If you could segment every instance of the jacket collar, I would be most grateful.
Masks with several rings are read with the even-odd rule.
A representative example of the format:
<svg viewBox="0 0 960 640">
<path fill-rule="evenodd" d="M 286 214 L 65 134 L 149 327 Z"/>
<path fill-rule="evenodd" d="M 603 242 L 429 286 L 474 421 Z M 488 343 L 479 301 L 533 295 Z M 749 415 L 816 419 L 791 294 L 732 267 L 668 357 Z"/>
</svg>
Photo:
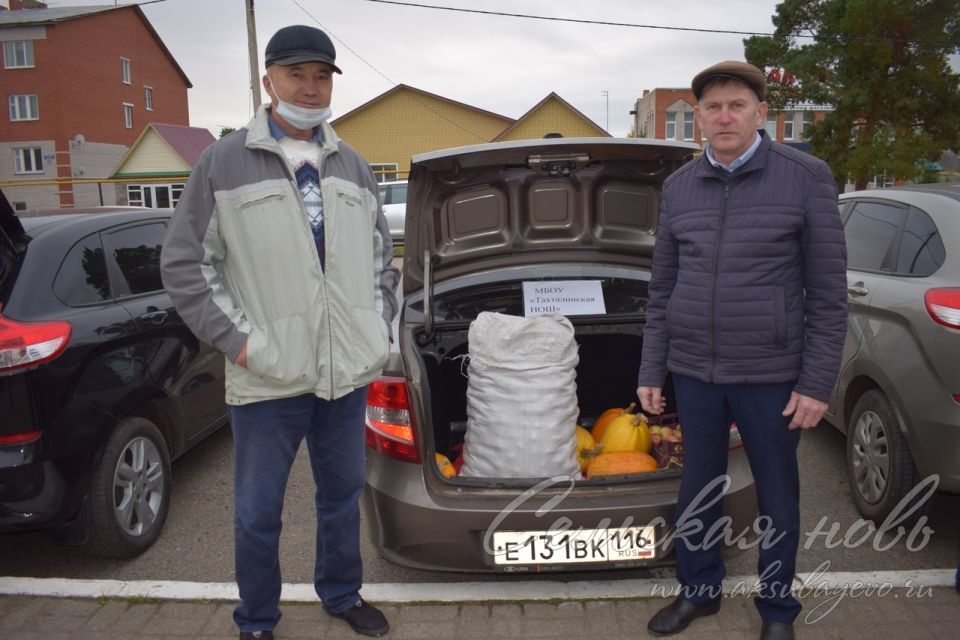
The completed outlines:
<svg viewBox="0 0 960 640">
<path fill-rule="evenodd" d="M 773 142 L 765 130 L 758 130 L 758 134 L 761 138 L 760 145 L 749 160 L 732 172 L 713 166 L 707 157 L 705 152 L 701 154 L 696 171 L 696 176 L 703 178 L 719 178 L 723 179 L 734 178 L 744 174 L 763 169 L 766 163 L 768 154 Z"/>
<path fill-rule="evenodd" d="M 270 117 L 267 104 L 262 104 L 254 116 L 247 125 L 247 133 L 245 144 L 248 148 L 261 147 L 267 146 L 272 147 L 279 144 L 271 133 L 268 121 Z M 323 152 L 335 151 L 338 147 L 340 139 L 327 121 L 320 124 L 322 131 L 322 139 L 321 148 Z"/>
</svg>

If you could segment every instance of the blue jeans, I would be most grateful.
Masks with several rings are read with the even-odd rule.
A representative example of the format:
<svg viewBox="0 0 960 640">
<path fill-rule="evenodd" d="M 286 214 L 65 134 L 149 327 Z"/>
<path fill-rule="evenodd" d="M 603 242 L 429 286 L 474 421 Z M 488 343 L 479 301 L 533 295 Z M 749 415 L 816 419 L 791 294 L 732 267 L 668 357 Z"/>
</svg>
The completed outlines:
<svg viewBox="0 0 960 640">
<path fill-rule="evenodd" d="M 362 578 L 362 565 L 359 547 L 359 500 L 364 484 L 364 422 L 366 389 L 362 388 L 336 400 L 326 401 L 309 394 L 300 396 L 229 407 L 235 450 L 235 568 L 241 601 L 234 611 L 234 619 L 241 631 L 273 630 L 280 618 L 279 603 L 282 583 L 279 559 L 279 543 L 284 496 L 290 470 L 301 442 L 305 438 L 316 488 L 315 501 L 317 520 L 316 551 L 314 578 L 315 589 L 325 608 L 332 612 L 340 612 L 358 602 Z"/>
<path fill-rule="evenodd" d="M 755 482 L 760 516 L 770 518 L 771 535 L 759 545 L 758 575 L 762 578 L 760 595 L 754 601 L 763 620 L 792 623 L 802 607 L 790 590 L 794 577 L 799 538 L 799 473 L 796 453 L 802 429 L 788 430 L 790 418 L 781 415 L 789 400 L 794 383 L 763 384 L 710 384 L 689 377 L 673 374 L 673 381 L 684 442 L 684 464 L 677 510 L 678 518 L 691 503 L 706 505 L 718 492 L 697 498 L 712 480 L 727 473 L 729 429 L 732 420 L 737 423 Z M 718 600 L 725 571 L 722 555 L 722 542 L 704 545 L 704 535 L 723 514 L 723 501 L 714 501 L 709 509 L 693 516 L 704 524 L 698 534 L 679 536 L 676 545 L 678 579 L 685 589 L 685 596 L 696 605 Z M 678 532 L 683 528 L 683 522 L 677 522 Z"/>
</svg>

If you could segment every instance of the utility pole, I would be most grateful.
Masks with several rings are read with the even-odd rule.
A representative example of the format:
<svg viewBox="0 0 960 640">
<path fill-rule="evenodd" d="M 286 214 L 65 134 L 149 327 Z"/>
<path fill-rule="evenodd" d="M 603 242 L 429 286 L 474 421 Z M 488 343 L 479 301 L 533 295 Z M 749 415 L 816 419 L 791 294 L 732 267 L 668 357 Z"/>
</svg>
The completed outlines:
<svg viewBox="0 0 960 640">
<path fill-rule="evenodd" d="M 605 130 L 609 133 L 609 90 L 605 90 L 600 93 L 606 98 L 606 123 Z"/>
<path fill-rule="evenodd" d="M 254 0 L 245 0 L 246 8 L 247 36 L 248 43 L 250 72 L 250 83 L 252 95 L 254 113 L 258 110 L 261 104 L 260 82 L 255 21 L 254 6 Z"/>
</svg>

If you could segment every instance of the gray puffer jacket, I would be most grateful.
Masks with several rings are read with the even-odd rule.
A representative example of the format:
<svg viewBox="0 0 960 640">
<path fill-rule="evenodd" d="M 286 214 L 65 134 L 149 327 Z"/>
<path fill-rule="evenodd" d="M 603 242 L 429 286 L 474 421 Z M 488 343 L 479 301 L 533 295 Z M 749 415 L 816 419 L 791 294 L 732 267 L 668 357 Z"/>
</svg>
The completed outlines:
<svg viewBox="0 0 960 640">
<path fill-rule="evenodd" d="M 731 174 L 713 167 L 704 155 L 672 174 L 665 183 L 648 299 L 639 386 L 662 387 L 668 371 L 713 383 L 773 383 L 796 381 L 794 391 L 827 402 L 838 374 L 846 327 L 846 251 L 834 180 L 827 165 L 815 157 L 771 141 L 762 131 L 762 143 L 749 161 Z"/>
</svg>

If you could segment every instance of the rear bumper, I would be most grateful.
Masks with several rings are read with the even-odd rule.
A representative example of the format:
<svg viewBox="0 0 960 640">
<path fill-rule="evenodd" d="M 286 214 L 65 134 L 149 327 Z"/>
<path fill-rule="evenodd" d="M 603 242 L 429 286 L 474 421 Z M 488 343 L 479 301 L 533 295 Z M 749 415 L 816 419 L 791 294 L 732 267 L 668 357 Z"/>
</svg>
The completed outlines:
<svg viewBox="0 0 960 640">
<path fill-rule="evenodd" d="M 39 450 L 39 441 L 26 447 L 0 447 L 0 532 L 39 528 L 51 523 L 62 515 L 67 491 L 67 484 L 63 476 L 51 461 L 42 461 L 36 453 L 24 450 L 35 446 Z"/>
<path fill-rule="evenodd" d="M 540 497 L 532 496 L 518 504 L 520 491 L 465 488 L 460 497 L 434 497 L 427 489 L 422 466 L 390 460 L 368 451 L 367 478 L 363 504 L 372 543 L 388 559 L 398 564 L 422 569 L 479 572 L 526 572 L 603 570 L 664 565 L 674 563 L 673 545 L 669 541 L 674 521 L 679 475 L 647 481 L 609 491 L 594 487 L 559 484 Z M 655 556 L 651 559 L 610 562 L 558 564 L 496 564 L 492 550 L 491 535 L 493 531 L 555 531 L 559 529 L 603 529 L 657 524 Z M 731 451 L 729 470 L 732 482 L 725 499 L 725 512 L 730 517 L 730 538 L 751 530 L 756 514 L 756 496 L 746 457 L 742 450 Z"/>
</svg>

